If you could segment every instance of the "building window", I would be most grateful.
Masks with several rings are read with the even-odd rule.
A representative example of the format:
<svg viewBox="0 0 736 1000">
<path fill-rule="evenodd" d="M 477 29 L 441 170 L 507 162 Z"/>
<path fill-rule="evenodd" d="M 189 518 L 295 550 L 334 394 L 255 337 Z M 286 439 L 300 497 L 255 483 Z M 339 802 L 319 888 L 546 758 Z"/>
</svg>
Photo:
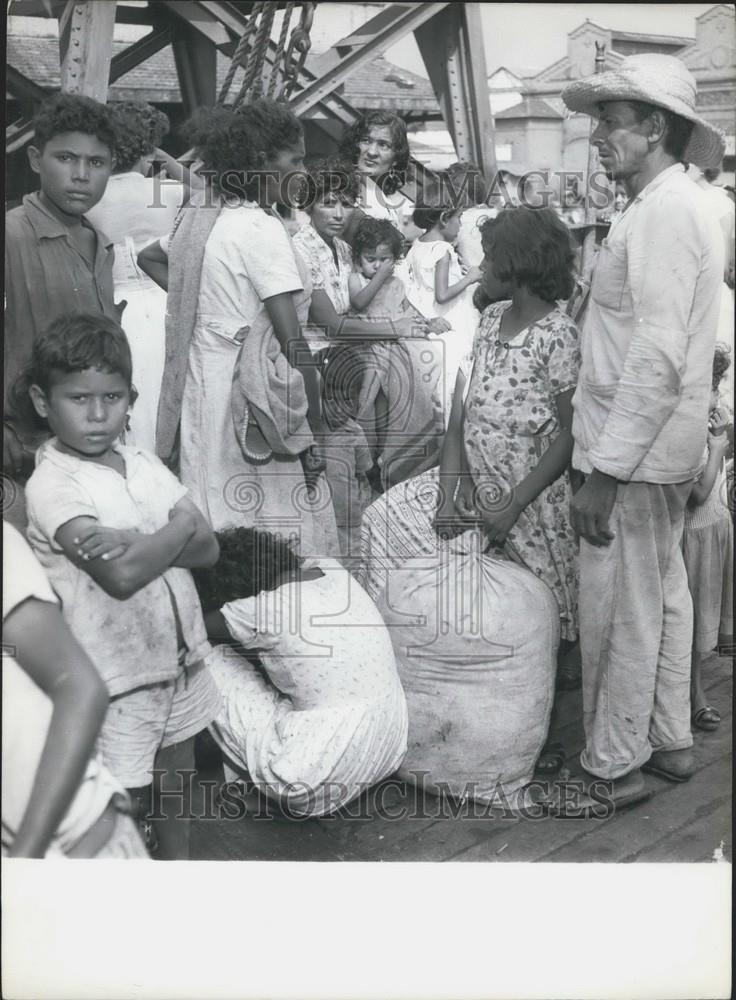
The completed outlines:
<svg viewBox="0 0 736 1000">
<path fill-rule="evenodd" d="M 506 144 L 495 144 L 495 151 L 496 159 L 502 161 L 510 161 L 512 158 L 512 146 L 511 142 Z"/>
</svg>

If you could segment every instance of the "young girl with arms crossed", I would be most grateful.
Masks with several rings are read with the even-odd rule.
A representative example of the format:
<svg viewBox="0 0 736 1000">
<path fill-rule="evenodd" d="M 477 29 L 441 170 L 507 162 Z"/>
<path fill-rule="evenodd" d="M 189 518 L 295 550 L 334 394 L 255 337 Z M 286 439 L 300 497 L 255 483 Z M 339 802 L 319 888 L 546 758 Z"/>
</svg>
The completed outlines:
<svg viewBox="0 0 736 1000">
<path fill-rule="evenodd" d="M 131 354 L 121 326 L 101 315 L 82 314 L 57 320 L 34 344 L 30 365 L 20 385 L 55 436 L 36 452 L 36 469 L 28 482 L 28 538 L 62 603 L 65 618 L 104 679 L 112 699 L 98 740 L 104 761 L 138 805 L 140 816 L 150 814 L 154 768 L 158 769 L 154 807 L 161 792 L 182 790 L 181 769 L 193 769 L 193 737 L 211 721 L 217 708 L 217 692 L 202 659 L 210 649 L 189 567 L 213 565 L 219 552 L 215 537 L 179 482 L 151 452 L 119 444 L 131 401 Z M 189 820 L 176 818 L 182 800 L 162 794 L 155 815 L 160 857 L 188 858 Z"/>
</svg>

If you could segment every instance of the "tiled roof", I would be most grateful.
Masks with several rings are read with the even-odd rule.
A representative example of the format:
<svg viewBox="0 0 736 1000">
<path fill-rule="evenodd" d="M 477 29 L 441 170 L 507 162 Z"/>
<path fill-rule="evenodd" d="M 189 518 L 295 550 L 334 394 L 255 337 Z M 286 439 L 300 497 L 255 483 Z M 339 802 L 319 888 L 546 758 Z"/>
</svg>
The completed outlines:
<svg viewBox="0 0 736 1000">
<path fill-rule="evenodd" d="M 370 108 L 383 108 L 400 112 L 413 111 L 425 112 L 440 115 L 440 110 L 431 83 L 426 79 L 391 63 L 381 56 L 378 56 L 359 67 L 355 71 L 338 91 L 350 104 L 359 109 Z"/>
<path fill-rule="evenodd" d="M 560 119 L 564 116 L 550 106 L 547 102 L 541 99 L 526 97 L 519 103 L 510 108 L 503 110 L 495 115 L 495 120 L 512 119 L 526 119 L 531 118 L 554 119 Z"/>
<path fill-rule="evenodd" d="M 439 114 L 439 107 L 429 81 L 397 66 L 378 56 L 355 71 L 338 91 L 345 100 L 359 110 L 381 108 L 404 112 Z M 110 99 L 141 99 L 156 103 L 179 103 L 181 98 L 172 47 L 168 46 L 117 80 L 109 89 Z M 60 81 L 58 41 L 52 37 L 12 35 L 7 38 L 7 63 L 43 88 L 59 89 Z M 229 66 L 229 59 L 217 53 L 217 86 L 219 91 Z M 231 89 L 233 95 L 237 94 L 243 71 L 238 71 Z M 125 49 L 131 43 L 114 41 L 113 55 Z"/>
</svg>

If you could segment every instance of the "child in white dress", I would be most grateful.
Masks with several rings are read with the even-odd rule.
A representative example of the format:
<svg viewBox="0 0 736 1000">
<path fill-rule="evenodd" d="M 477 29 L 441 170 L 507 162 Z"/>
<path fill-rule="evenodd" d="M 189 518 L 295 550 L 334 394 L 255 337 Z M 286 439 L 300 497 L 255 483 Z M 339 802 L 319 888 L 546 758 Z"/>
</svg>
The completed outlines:
<svg viewBox="0 0 736 1000">
<path fill-rule="evenodd" d="M 444 407 L 447 419 L 449 415 L 456 376 L 462 360 L 470 351 L 479 320 L 479 315 L 472 302 L 472 286 L 480 281 L 482 274 L 480 266 L 472 266 L 463 273 L 454 245 L 458 235 L 464 206 L 442 204 L 445 192 L 441 189 L 431 189 L 425 192 L 424 204 L 415 208 L 414 221 L 425 233 L 415 241 L 407 255 L 405 264 L 408 275 L 407 294 L 410 302 L 427 318 L 443 317 L 451 328 L 440 335 L 444 348 Z"/>
</svg>

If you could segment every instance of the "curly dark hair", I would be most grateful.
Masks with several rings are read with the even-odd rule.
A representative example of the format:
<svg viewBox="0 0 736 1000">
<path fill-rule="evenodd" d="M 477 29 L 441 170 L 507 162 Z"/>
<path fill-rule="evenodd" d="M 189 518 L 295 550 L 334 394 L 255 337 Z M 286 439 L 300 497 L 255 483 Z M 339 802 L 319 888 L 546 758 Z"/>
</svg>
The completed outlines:
<svg viewBox="0 0 736 1000">
<path fill-rule="evenodd" d="M 523 285 L 545 302 L 568 299 L 574 289 L 574 271 L 575 255 L 568 229 L 552 209 L 521 207 L 506 208 L 496 218 L 486 220 L 480 227 L 483 250 L 495 276 L 502 282 Z"/>
<path fill-rule="evenodd" d="M 130 171 L 141 157 L 149 155 L 160 143 L 169 130 L 170 123 L 167 115 L 143 101 L 120 101 L 108 105 L 112 123 L 115 131 L 115 172 Z"/>
<path fill-rule="evenodd" d="M 713 363 L 712 378 L 712 389 L 717 390 L 720 384 L 731 365 L 731 351 L 729 346 L 722 342 L 717 342 L 715 346 Z"/>
<path fill-rule="evenodd" d="M 109 109 L 104 105 L 88 97 L 75 94 L 61 93 L 43 102 L 33 120 L 34 136 L 33 145 L 42 152 L 46 144 L 57 135 L 70 132 L 78 132 L 88 135 L 92 135 L 109 148 L 113 155 L 116 151 L 116 136 Z"/>
<path fill-rule="evenodd" d="M 395 193 L 406 181 L 406 171 L 408 166 L 410 153 L 406 125 L 403 119 L 389 112 L 377 110 L 367 113 L 345 131 L 340 146 L 340 154 L 351 163 L 357 163 L 360 151 L 360 143 L 368 137 L 373 127 L 388 127 L 391 131 L 391 135 L 394 152 L 394 159 L 390 172 L 375 178 L 375 182 L 386 196 Z"/>
<path fill-rule="evenodd" d="M 285 105 L 266 98 L 262 98 L 236 109 L 220 108 L 199 109 L 184 126 L 206 171 L 214 171 L 213 182 L 217 188 L 230 177 L 246 178 L 242 186 L 247 197 L 253 197 L 258 189 L 258 177 L 247 180 L 247 174 L 256 174 L 262 167 L 264 156 L 267 162 L 281 151 L 295 145 L 303 136 L 303 127 L 300 121 Z"/>
<path fill-rule="evenodd" d="M 338 155 L 316 159 L 307 166 L 305 198 L 301 206 L 308 212 L 317 201 L 323 200 L 326 194 L 334 193 L 347 204 L 354 205 L 358 199 L 360 188 L 360 177 L 353 164 Z"/>
<path fill-rule="evenodd" d="M 270 532 L 244 527 L 235 527 L 215 533 L 221 550 L 217 564 L 210 569 L 194 568 L 192 574 L 204 612 L 220 609 L 223 605 L 232 601 L 253 596 L 264 590 L 274 590 L 282 574 L 299 569 L 303 563 L 303 559 L 293 551 L 292 543 Z"/>
<path fill-rule="evenodd" d="M 362 216 L 356 228 L 351 241 L 351 246 L 354 262 L 358 261 L 359 257 L 367 251 L 373 250 L 382 243 L 388 244 L 393 257 L 396 261 L 403 255 L 404 241 L 403 235 L 386 219 L 379 220 L 368 216 Z"/>
<path fill-rule="evenodd" d="M 46 422 L 36 412 L 30 400 L 29 391 L 32 385 L 38 385 L 47 396 L 52 387 L 54 373 L 70 374 L 92 368 L 122 376 L 131 393 L 131 404 L 138 395 L 132 385 L 132 359 L 128 339 L 121 326 L 104 314 L 80 313 L 57 318 L 38 336 L 32 346 L 30 358 L 12 388 L 10 404 L 21 424 L 30 427 L 46 427 Z"/>
</svg>

